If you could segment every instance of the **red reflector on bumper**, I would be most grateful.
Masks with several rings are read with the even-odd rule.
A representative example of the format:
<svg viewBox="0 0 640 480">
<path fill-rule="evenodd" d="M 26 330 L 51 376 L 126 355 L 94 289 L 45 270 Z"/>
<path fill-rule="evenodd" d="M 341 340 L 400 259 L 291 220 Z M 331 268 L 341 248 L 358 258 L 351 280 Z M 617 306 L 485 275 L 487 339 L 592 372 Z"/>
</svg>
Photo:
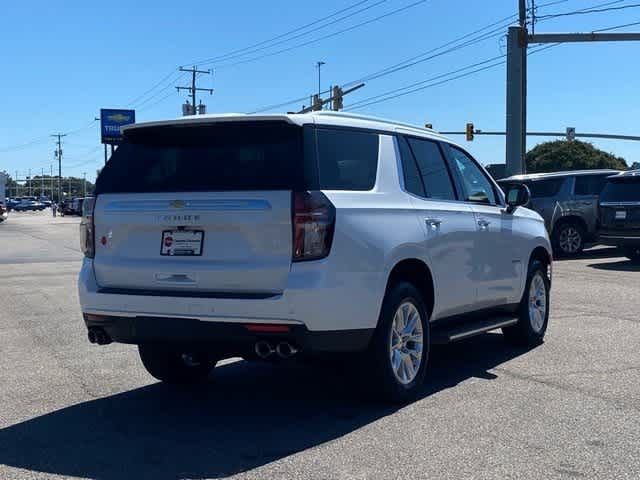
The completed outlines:
<svg viewBox="0 0 640 480">
<path fill-rule="evenodd" d="M 263 324 L 245 324 L 245 328 L 250 332 L 271 333 L 286 333 L 290 331 L 290 327 L 285 325 Z"/>
<path fill-rule="evenodd" d="M 83 313 L 83 314 L 85 321 L 100 322 L 110 321 L 108 320 L 114 317 L 102 315 L 98 315 L 86 313 Z"/>
</svg>

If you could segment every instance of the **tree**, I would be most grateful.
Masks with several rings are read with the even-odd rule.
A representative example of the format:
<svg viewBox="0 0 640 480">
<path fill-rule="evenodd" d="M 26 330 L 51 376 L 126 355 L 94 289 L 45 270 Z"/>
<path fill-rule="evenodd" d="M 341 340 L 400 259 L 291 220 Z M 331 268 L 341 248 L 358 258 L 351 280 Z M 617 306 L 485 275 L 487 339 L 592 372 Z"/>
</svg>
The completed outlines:
<svg viewBox="0 0 640 480">
<path fill-rule="evenodd" d="M 574 140 L 575 141 L 558 140 L 539 144 L 527 153 L 526 158 L 527 172 L 532 173 L 587 169 L 615 169 L 624 170 L 628 168 L 624 159 L 603 151 L 595 147 L 590 143 Z"/>
<path fill-rule="evenodd" d="M 631 165 L 630 170 L 640 170 L 640 162 L 635 162 Z"/>
</svg>

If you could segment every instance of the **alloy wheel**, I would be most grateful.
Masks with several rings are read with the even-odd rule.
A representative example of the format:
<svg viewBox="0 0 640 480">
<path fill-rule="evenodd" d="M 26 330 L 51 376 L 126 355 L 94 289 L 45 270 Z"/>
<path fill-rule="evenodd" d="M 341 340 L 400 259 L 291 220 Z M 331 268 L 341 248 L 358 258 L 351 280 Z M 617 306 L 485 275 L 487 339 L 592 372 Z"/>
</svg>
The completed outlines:
<svg viewBox="0 0 640 480">
<path fill-rule="evenodd" d="M 418 374 L 422 363 L 422 356 L 424 339 L 424 335 L 421 316 L 418 310 L 414 304 L 407 301 L 399 305 L 392 320 L 389 349 L 390 361 L 392 369 L 396 378 L 401 384 L 406 385 L 412 382 Z"/>
<path fill-rule="evenodd" d="M 529 291 L 529 318 L 532 328 L 536 333 L 540 333 L 544 327 L 545 321 L 547 314 L 547 296 L 546 285 L 541 272 L 537 272 L 532 278 Z"/>
<path fill-rule="evenodd" d="M 571 226 L 567 226 L 561 231 L 559 239 L 559 244 L 563 252 L 570 254 L 573 254 L 579 251 L 582 243 L 582 238 L 580 233 L 575 227 Z"/>
</svg>

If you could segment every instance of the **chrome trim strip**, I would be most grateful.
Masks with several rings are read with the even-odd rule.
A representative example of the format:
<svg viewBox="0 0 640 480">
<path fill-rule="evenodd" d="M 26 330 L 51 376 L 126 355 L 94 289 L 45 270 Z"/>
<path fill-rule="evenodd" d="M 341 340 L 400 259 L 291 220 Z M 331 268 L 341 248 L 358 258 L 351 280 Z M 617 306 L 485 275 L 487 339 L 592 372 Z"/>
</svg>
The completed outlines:
<svg viewBox="0 0 640 480">
<path fill-rule="evenodd" d="M 174 213 L 185 212 L 230 211 L 260 211 L 271 210 L 271 205 L 267 200 L 244 199 L 194 200 L 184 200 L 184 206 L 177 208 L 171 205 L 176 201 L 175 200 L 147 200 L 115 201 L 109 202 L 104 208 L 104 212 L 111 213 L 142 212 L 149 213 L 153 212 Z"/>
<path fill-rule="evenodd" d="M 636 240 L 640 241 L 640 235 L 636 236 L 618 236 L 612 235 L 600 234 L 600 238 L 605 239 L 615 239 L 632 240 Z"/>
<path fill-rule="evenodd" d="M 632 206 L 636 206 L 640 207 L 640 202 L 601 202 L 600 204 L 601 206 L 610 207 L 615 207 Z"/>
<path fill-rule="evenodd" d="M 304 322 L 292 319 L 272 318 L 241 316 L 243 317 L 221 316 L 187 315 L 179 314 L 154 313 L 146 312 L 128 312 L 116 310 L 87 308 L 82 312 L 88 314 L 99 315 L 125 317 L 129 318 L 142 317 L 152 317 L 178 319 L 187 319 L 196 320 L 213 323 L 263 323 L 274 324 L 297 325 L 304 325 Z"/>
</svg>

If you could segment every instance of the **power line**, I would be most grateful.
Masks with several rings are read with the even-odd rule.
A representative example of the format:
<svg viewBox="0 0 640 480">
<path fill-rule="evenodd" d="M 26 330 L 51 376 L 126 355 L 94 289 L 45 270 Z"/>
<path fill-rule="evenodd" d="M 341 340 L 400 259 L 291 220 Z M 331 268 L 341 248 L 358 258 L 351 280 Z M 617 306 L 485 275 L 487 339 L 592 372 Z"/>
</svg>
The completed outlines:
<svg viewBox="0 0 640 480">
<path fill-rule="evenodd" d="M 460 40 L 468 37 L 468 35 L 460 38 L 436 48 L 430 50 L 399 63 L 355 80 L 348 82 L 344 86 L 365 81 L 371 81 L 414 66 L 450 53 L 457 51 L 466 47 L 471 46 L 488 39 L 499 37 L 504 35 L 503 29 L 507 25 L 502 25 L 496 29 L 458 45 L 455 45 L 450 48 L 440 51 L 447 46 L 455 43 Z M 422 59 L 421 57 L 433 52 L 437 52 Z M 414 59 L 421 58 L 418 61 Z"/>
<path fill-rule="evenodd" d="M 504 64 L 506 55 L 501 55 L 463 67 L 459 69 L 435 76 L 431 78 L 373 96 L 355 103 L 345 110 L 349 111 L 384 102 L 430 88 L 448 83 L 452 81 L 466 77 Z M 557 46 L 559 44 L 554 44 L 529 51 L 529 55 Z M 470 69 L 474 69 L 468 72 L 460 73 Z"/>
<path fill-rule="evenodd" d="M 138 112 L 142 111 L 146 111 L 150 110 L 156 106 L 163 102 L 168 98 L 176 94 L 176 92 L 172 91 L 166 95 L 161 98 L 157 101 L 141 109 L 137 109 Z"/>
<path fill-rule="evenodd" d="M 179 72 L 177 69 L 173 69 L 159 81 L 150 88 L 129 102 L 128 101 L 127 106 L 132 106 L 140 100 L 144 98 L 147 94 L 151 92 L 161 85 L 166 82 L 172 83 L 172 81 L 168 81 Z"/>
<path fill-rule="evenodd" d="M 277 41 L 272 41 L 278 38 L 284 37 L 303 29 L 299 28 L 286 34 L 283 34 L 268 41 L 261 42 L 257 48 L 253 48 L 249 47 L 227 54 L 209 58 L 191 63 L 196 64 L 213 64 L 242 57 L 265 50 L 269 49 L 282 44 L 308 35 L 314 32 L 336 24 L 360 14 L 361 13 L 376 7 L 388 0 L 381 0 L 336 19 L 309 30 L 287 38 L 283 38 Z M 322 21 L 335 16 L 341 13 L 365 2 L 358 2 L 356 5 L 342 10 L 322 19 L 307 25 L 307 26 L 322 22 Z M 263 44 L 270 43 L 267 45 Z"/>
<path fill-rule="evenodd" d="M 614 7 L 600 8 L 594 7 L 568 12 L 539 16 L 538 19 L 543 20 L 562 17 L 578 15 L 582 15 L 594 13 L 602 13 L 612 11 L 616 11 L 623 10 L 631 8 L 636 8 L 640 7 L 640 4 L 636 3 L 636 4 L 625 5 Z M 608 4 L 615 3 L 620 3 L 618 2 L 612 2 Z"/>
<path fill-rule="evenodd" d="M 362 0 L 326 16 L 302 26 L 286 32 L 249 46 L 229 52 L 228 53 L 212 57 L 206 59 L 186 62 L 185 64 L 204 64 L 214 62 L 232 55 L 261 46 L 289 35 L 305 29 L 316 24 L 352 9 L 372 0 Z"/>
<path fill-rule="evenodd" d="M 429 0 L 419 0 L 403 7 L 395 9 L 391 11 L 368 20 L 314 39 L 272 52 L 255 57 L 231 63 L 219 65 L 216 69 L 231 67 L 256 61 L 283 53 L 312 44 L 334 37 L 380 20 L 387 17 L 394 15 L 427 2 Z M 204 64 L 208 64 L 206 61 Z"/>
<path fill-rule="evenodd" d="M 140 103 L 136 106 L 136 110 L 146 110 L 141 108 L 157 98 L 164 92 L 170 89 L 172 90 L 175 88 L 172 82 L 161 89 L 157 91 L 152 95 Z M 182 72 L 173 82 L 179 82 L 183 80 L 183 79 L 187 77 L 187 72 Z M 164 97 L 166 99 L 168 95 Z M 154 103 L 154 105 L 158 103 Z"/>
<path fill-rule="evenodd" d="M 506 55 L 502 55 L 490 59 L 467 66 L 457 70 L 433 77 L 429 79 L 392 90 L 357 102 L 345 110 L 351 110 L 360 109 L 375 104 L 384 102 L 429 88 L 437 86 L 487 70 L 504 64 Z M 640 25 L 640 21 L 636 22 L 619 25 L 593 30 L 594 33 L 621 29 L 632 26 Z M 531 55 L 557 46 L 561 43 L 554 43 L 543 47 L 532 49 L 527 54 Z M 436 80 L 467 70 L 486 63 L 490 64 L 456 76 L 439 81 Z M 502 59 L 493 63 L 489 63 L 500 58 Z M 426 83 L 428 85 L 417 86 Z"/>
<path fill-rule="evenodd" d="M 49 141 L 49 136 L 43 136 L 41 137 L 37 137 L 30 141 L 25 142 L 25 143 L 7 146 L 0 149 L 0 153 L 5 153 L 25 149 L 35 145 L 43 144 Z M 64 135 L 73 135 L 81 131 L 85 130 L 89 128 L 96 123 L 96 120 L 92 120 L 92 121 L 85 125 L 76 129 L 65 132 Z"/>
<path fill-rule="evenodd" d="M 389 74 L 409 68 L 415 65 L 461 49 L 485 40 L 501 36 L 504 28 L 514 20 L 518 18 L 518 14 L 512 14 L 443 44 L 439 46 L 413 56 L 403 61 L 348 82 L 343 84 L 341 88 L 346 88 L 351 85 L 380 78 Z M 308 99 L 308 95 L 256 109 L 249 113 L 259 113 L 283 107 L 302 102 Z M 571 0 L 557 0 L 535 6 L 536 10 L 542 8 L 570 1 Z M 462 44 L 455 45 L 462 41 L 471 37 L 475 37 Z M 484 31 L 500 25 L 489 32 Z M 425 58 L 420 58 L 430 54 L 435 54 Z M 473 36 L 486 32 L 476 37 Z M 446 48 L 454 45 L 447 50 Z"/>
</svg>

